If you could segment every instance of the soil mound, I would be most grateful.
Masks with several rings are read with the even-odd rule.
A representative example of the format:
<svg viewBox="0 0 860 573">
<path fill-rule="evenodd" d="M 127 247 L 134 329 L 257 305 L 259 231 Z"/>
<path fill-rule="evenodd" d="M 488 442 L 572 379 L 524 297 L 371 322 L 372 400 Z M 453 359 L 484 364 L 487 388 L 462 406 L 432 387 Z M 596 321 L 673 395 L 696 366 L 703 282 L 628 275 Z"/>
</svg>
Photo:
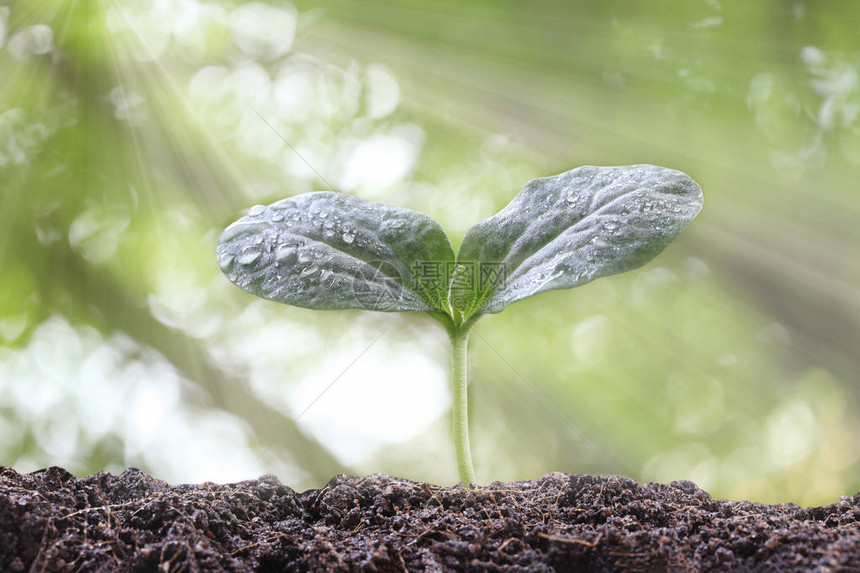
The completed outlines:
<svg viewBox="0 0 860 573">
<path fill-rule="evenodd" d="M 171 486 L 133 468 L 116 477 L 106 472 L 78 479 L 61 468 L 54 467 L 24 475 L 0 467 L 0 571 L 237 571 L 503 571 L 526 572 L 571 571 L 860 571 L 860 494 L 844 497 L 834 505 L 805 509 L 792 504 L 771 505 L 715 500 L 692 483 L 644 484 L 614 476 L 550 474 L 536 481 L 497 483 L 474 489 L 440 487 L 382 475 L 362 477 L 336 476 L 322 489 L 297 493 L 271 476 L 227 485 L 208 484 Z"/>
</svg>

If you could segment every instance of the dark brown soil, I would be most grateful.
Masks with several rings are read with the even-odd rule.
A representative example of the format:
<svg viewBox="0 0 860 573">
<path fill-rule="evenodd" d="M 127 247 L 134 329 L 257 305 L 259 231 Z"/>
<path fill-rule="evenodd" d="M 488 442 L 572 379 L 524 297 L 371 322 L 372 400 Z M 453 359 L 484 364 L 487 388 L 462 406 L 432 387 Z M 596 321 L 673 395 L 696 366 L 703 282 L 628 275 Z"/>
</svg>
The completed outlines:
<svg viewBox="0 0 860 573">
<path fill-rule="evenodd" d="M 0 472 L 0 571 L 279 571 L 779 571 L 860 571 L 860 494 L 843 498 L 835 505 L 806 509 L 791 504 L 773 505 L 715 500 L 690 482 L 641 485 L 632 480 L 613 476 L 550 474 L 536 481 L 501 483 L 470 490 L 432 486 L 381 475 L 362 477 L 335 476 L 323 489 L 297 493 L 270 476 L 230 485 L 203 484 L 171 486 L 133 468 L 116 477 L 105 472 L 79 479 L 55 467 L 25 475 L 3 467 Z"/>
</svg>

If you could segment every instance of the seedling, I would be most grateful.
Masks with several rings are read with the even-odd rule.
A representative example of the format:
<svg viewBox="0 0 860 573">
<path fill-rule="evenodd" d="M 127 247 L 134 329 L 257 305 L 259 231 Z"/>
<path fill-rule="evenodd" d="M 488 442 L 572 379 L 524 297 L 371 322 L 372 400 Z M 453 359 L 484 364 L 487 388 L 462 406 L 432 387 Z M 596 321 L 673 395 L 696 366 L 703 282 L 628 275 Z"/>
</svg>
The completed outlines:
<svg viewBox="0 0 860 573">
<path fill-rule="evenodd" d="M 316 310 L 349 309 L 426 312 L 445 327 L 452 342 L 453 370 L 453 434 L 461 483 L 465 486 L 475 483 L 468 432 L 467 405 L 467 348 L 470 333 L 479 317 L 500 312 L 512 303 L 544 291 L 577 287 L 600 277 L 628 271 L 645 264 L 663 250 L 700 211 L 703 199 L 700 187 L 684 173 L 650 164 L 613 167 L 583 166 L 559 175 L 531 180 L 503 210 L 467 230 L 456 256 L 444 231 L 431 217 L 411 210 L 373 202 L 336 192 L 312 192 L 284 199 L 267 206 L 257 205 L 221 233 L 217 253 L 220 266 L 231 282 L 254 295 L 277 302 Z"/>
</svg>

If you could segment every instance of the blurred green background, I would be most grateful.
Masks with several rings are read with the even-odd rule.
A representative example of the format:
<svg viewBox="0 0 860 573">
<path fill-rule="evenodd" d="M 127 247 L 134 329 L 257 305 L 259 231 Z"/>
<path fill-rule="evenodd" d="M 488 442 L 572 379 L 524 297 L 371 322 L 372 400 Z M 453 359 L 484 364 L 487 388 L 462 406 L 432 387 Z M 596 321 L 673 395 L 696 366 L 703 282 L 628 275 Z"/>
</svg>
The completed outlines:
<svg viewBox="0 0 860 573">
<path fill-rule="evenodd" d="M 423 315 L 308 311 L 254 299 L 221 277 L 213 252 L 219 231 L 253 204 L 328 187 L 429 213 L 458 241 L 470 225 L 498 211 L 530 179 L 587 164 L 653 163 L 686 171 L 705 189 L 705 210 L 675 244 L 642 270 L 531 298 L 480 322 L 472 339 L 471 416 L 478 481 L 532 479 L 551 471 L 619 474 L 653 482 L 688 478 L 718 497 L 819 505 L 860 489 L 860 118 L 860 8 L 844 1 L 709 1 L 441 2 L 406 0 L 252 3 L 187 0 L 22 0 L 0 5 L 0 463 L 24 471 L 59 464 L 78 474 L 137 466 L 171 482 L 232 481 L 272 472 L 293 488 L 319 487 L 334 474 L 383 472 L 445 484 L 458 481 L 448 429 L 448 340 L 436 323 Z"/>
</svg>

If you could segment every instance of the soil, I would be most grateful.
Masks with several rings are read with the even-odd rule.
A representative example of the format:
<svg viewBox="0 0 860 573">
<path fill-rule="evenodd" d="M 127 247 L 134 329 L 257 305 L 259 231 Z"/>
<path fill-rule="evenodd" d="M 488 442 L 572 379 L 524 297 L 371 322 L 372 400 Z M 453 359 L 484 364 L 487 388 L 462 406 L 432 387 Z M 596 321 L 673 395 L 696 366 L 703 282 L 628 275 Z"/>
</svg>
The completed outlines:
<svg viewBox="0 0 860 573">
<path fill-rule="evenodd" d="M 494 484 L 474 489 L 440 487 L 378 474 L 366 477 L 336 476 L 322 489 L 297 493 L 271 476 L 227 485 L 208 484 L 171 486 L 133 468 L 117 476 L 106 473 L 77 478 L 61 468 L 54 467 L 24 475 L 0 467 L 0 571 L 157 571 L 161 572 L 232 571 L 504 571 L 527 572 L 568 571 L 860 571 L 860 493 L 845 497 L 834 505 L 805 509 L 792 504 L 771 505 L 716 500 L 690 482 L 644 484 L 614 476 L 550 474 L 538 480 Z"/>
</svg>

